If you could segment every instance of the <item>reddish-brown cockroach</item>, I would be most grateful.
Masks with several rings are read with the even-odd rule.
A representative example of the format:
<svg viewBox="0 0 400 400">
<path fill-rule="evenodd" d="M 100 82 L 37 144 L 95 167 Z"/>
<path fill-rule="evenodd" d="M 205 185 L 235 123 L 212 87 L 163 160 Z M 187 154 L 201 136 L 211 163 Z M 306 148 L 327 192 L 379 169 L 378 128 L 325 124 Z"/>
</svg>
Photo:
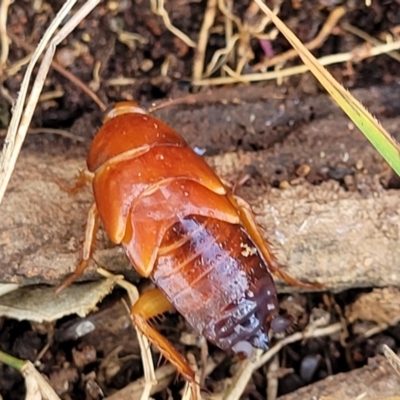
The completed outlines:
<svg viewBox="0 0 400 400">
<path fill-rule="evenodd" d="M 120 102 L 106 115 L 104 124 L 95 137 L 87 161 L 88 169 L 93 175 L 92 183 L 95 201 L 89 212 L 82 262 L 73 275 L 62 287 L 66 286 L 82 273 L 92 256 L 99 219 L 113 243 L 122 244 L 133 265 L 140 275 L 151 278 L 157 288 L 144 293 L 132 308 L 132 318 L 138 328 L 178 370 L 187 379 L 193 382 L 194 374 L 186 361 L 163 336 L 158 333 L 149 322 L 150 319 L 175 307 L 196 331 L 224 350 L 228 349 L 249 356 L 254 348 L 268 348 L 268 330 L 281 331 L 287 327 L 287 321 L 278 315 L 279 307 L 272 273 L 293 285 L 310 286 L 291 277 L 282 270 L 260 233 L 249 206 L 226 187 L 211 168 L 186 143 L 182 137 L 164 123 L 149 115 L 134 102 Z"/>
</svg>

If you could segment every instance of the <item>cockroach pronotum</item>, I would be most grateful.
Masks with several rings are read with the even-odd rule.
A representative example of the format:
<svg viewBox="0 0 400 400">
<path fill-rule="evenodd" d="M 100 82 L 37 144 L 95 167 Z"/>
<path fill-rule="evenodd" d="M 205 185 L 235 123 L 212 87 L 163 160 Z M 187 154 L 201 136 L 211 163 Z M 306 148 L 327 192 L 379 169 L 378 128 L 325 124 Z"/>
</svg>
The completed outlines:
<svg viewBox="0 0 400 400">
<path fill-rule="evenodd" d="M 269 343 L 268 330 L 283 331 L 288 325 L 287 320 L 280 316 L 273 274 L 293 285 L 313 286 L 293 278 L 283 271 L 260 232 L 250 207 L 244 200 L 234 195 L 202 158 L 195 153 L 178 133 L 161 121 L 149 115 L 134 102 L 120 102 L 106 115 L 104 124 L 95 137 L 87 159 L 88 170 L 92 173 L 92 182 L 95 201 L 89 212 L 82 261 L 73 275 L 61 287 L 66 286 L 82 273 L 92 256 L 96 234 L 100 219 L 112 242 L 123 246 L 131 262 L 141 276 L 150 278 L 157 287 L 143 293 L 131 310 L 132 318 L 137 327 L 162 354 L 189 381 L 194 382 L 194 373 L 184 358 L 148 321 L 154 317 L 175 308 L 197 332 L 224 350 L 231 349 L 236 353 L 251 356 L 252 347 L 266 349 Z"/>
</svg>

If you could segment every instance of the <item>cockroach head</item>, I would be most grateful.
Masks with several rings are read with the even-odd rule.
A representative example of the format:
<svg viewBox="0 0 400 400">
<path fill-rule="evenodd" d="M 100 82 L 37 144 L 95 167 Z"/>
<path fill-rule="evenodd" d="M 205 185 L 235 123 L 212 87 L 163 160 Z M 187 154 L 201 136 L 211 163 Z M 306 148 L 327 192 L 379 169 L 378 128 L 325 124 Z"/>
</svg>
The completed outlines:
<svg viewBox="0 0 400 400">
<path fill-rule="evenodd" d="M 104 119 L 104 123 L 120 115 L 134 113 L 147 114 L 147 111 L 142 108 L 137 102 L 131 101 L 122 101 L 124 102 L 119 102 L 117 103 L 110 109 L 105 113 Z"/>
</svg>

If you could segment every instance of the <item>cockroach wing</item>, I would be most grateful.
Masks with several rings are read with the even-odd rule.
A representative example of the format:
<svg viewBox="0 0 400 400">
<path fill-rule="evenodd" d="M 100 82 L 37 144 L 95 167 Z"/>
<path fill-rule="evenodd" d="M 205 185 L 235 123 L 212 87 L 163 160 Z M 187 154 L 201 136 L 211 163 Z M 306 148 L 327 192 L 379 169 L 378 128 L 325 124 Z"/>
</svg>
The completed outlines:
<svg viewBox="0 0 400 400">
<path fill-rule="evenodd" d="M 149 276 L 153 268 L 161 242 L 167 230 L 181 219 L 190 215 L 195 215 L 213 218 L 233 224 L 238 224 L 240 220 L 237 211 L 227 197 L 219 195 L 195 181 L 184 179 L 174 179 L 159 185 L 158 189 L 148 195 L 144 194 L 133 203 L 131 213 L 125 236 L 122 243 L 131 261 L 141 275 Z"/>
<path fill-rule="evenodd" d="M 226 191 L 216 174 L 210 170 L 209 166 L 204 162 L 188 147 L 181 148 L 174 146 L 157 146 L 131 159 L 107 164 L 96 173 L 93 186 L 99 212 L 105 228 L 111 240 L 118 245 L 124 237 L 129 210 L 136 199 L 147 190 L 153 191 L 163 182 L 171 179 L 175 180 L 188 179 L 196 181 L 213 192 L 223 195 Z M 181 206 L 175 203 L 176 211 Z"/>
</svg>

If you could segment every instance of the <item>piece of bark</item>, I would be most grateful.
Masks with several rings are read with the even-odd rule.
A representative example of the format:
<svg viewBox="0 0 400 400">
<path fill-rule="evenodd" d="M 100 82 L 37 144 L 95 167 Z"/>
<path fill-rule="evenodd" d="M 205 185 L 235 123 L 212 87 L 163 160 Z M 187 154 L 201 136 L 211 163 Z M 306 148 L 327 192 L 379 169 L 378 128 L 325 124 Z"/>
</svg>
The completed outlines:
<svg viewBox="0 0 400 400">
<path fill-rule="evenodd" d="M 369 399 L 383 399 L 400 394 L 400 378 L 387 361 L 382 355 L 370 360 L 367 366 L 345 373 L 341 373 L 327 378 L 323 380 L 300 389 L 290 394 L 279 397 L 278 400 L 282 400 L 327 399 L 354 400 L 358 398 Z"/>
<path fill-rule="evenodd" d="M 250 201 L 256 211 L 258 220 L 266 230 L 266 237 L 271 241 L 279 259 L 288 265 L 287 271 L 299 278 L 324 282 L 327 289 L 338 291 L 353 287 L 400 285 L 400 254 L 399 237 L 400 211 L 397 191 L 392 190 L 373 193 L 366 197 L 356 192 L 346 192 L 334 182 L 328 182 L 319 186 L 303 185 L 283 190 L 267 190 L 264 186 L 241 188 L 241 195 Z M 93 198 L 90 189 L 84 189 L 74 197 L 64 193 L 54 181 L 54 176 L 70 182 L 79 170 L 84 168 L 84 161 L 80 156 L 76 159 L 69 154 L 49 155 L 32 151 L 22 151 L 18 163 L 0 210 L 1 229 L 0 240 L 3 250 L 0 262 L 0 281 L 24 284 L 43 283 L 56 283 L 73 271 L 79 259 L 87 210 Z M 124 272 L 130 280 L 137 277 L 120 247 L 111 244 L 102 232 L 95 254 L 97 264 L 115 272 Z M 228 154 L 211 159 L 218 172 L 230 175 L 238 175 L 245 166 L 242 158 L 234 154 Z M 95 270 L 91 267 L 85 277 L 93 278 Z M 254 154 L 247 154 L 244 159 L 249 163 Z"/>
</svg>

